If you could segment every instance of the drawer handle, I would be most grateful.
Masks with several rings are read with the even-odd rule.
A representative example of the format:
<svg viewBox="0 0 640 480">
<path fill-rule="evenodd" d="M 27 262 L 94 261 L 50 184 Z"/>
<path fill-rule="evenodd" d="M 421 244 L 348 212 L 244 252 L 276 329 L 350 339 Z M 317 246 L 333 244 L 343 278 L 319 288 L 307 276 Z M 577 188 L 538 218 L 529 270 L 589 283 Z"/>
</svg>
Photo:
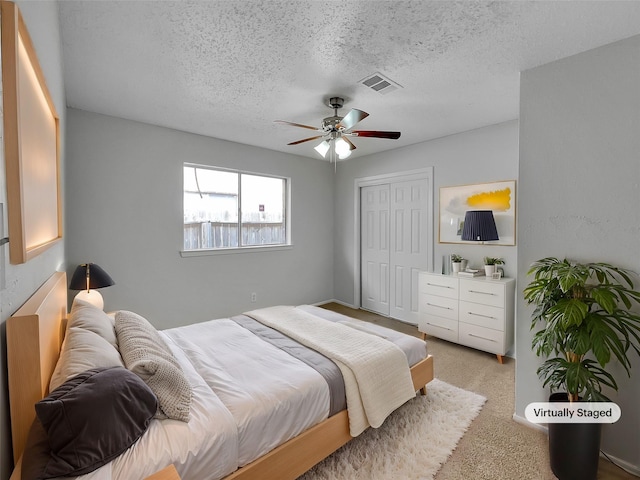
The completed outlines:
<svg viewBox="0 0 640 480">
<path fill-rule="evenodd" d="M 449 310 L 453 310 L 452 308 L 439 305 L 434 304 L 427 302 L 426 305 L 443 309 Z"/>
<path fill-rule="evenodd" d="M 487 315 L 480 314 L 472 312 L 469 311 L 468 313 L 469 315 L 481 317 L 491 319 L 497 319 L 497 317 L 495 317 Z"/>
<path fill-rule="evenodd" d="M 454 330 L 446 327 L 443 327 L 439 325 L 432 324 L 428 322 L 426 322 L 427 324 L 428 325 L 442 329 L 449 330 L 447 331 L 452 331 Z"/>
<path fill-rule="evenodd" d="M 496 343 L 497 343 L 497 341 L 493 339 L 480 336 L 469 333 L 468 335 L 471 337 L 478 338 L 483 340 L 490 341 Z"/>
<path fill-rule="evenodd" d="M 437 287 L 449 289 L 451 289 L 454 287 L 443 285 L 435 284 L 427 282 L 427 285 Z"/>
<path fill-rule="evenodd" d="M 497 296 L 497 294 L 489 292 L 477 291 L 473 290 L 469 290 L 470 293 L 485 294 L 483 295 Z"/>
</svg>

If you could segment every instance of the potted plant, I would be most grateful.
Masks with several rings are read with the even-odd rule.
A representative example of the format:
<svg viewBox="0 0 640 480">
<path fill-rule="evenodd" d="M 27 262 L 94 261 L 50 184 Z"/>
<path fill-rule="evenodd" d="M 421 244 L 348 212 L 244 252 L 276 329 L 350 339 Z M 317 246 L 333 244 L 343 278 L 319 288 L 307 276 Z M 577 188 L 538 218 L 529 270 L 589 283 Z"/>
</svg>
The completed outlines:
<svg viewBox="0 0 640 480">
<path fill-rule="evenodd" d="M 485 276 L 490 277 L 494 273 L 496 273 L 497 265 L 501 265 L 504 264 L 504 260 L 502 258 L 492 257 L 484 257 Z"/>
<path fill-rule="evenodd" d="M 578 263 L 549 257 L 533 263 L 527 274 L 535 277 L 524 290 L 524 299 L 535 306 L 531 324 L 531 330 L 537 329 L 531 342 L 536 355 L 547 358 L 536 371 L 545 387 L 550 387 L 552 393 L 550 401 L 610 401 L 602 391 L 605 386 L 617 391 L 618 387 L 614 377 L 604 369 L 611 360 L 616 359 L 630 377 L 631 362 L 629 356 L 632 350 L 640 356 L 640 315 L 630 310 L 640 304 L 640 292 L 635 291 L 630 271 L 605 263 Z M 601 423 L 549 423 L 549 446 L 552 471 L 561 479 L 575 478 L 596 479 L 599 453 Z"/>
<path fill-rule="evenodd" d="M 457 273 L 461 270 L 461 266 L 463 259 L 464 258 L 460 255 L 456 254 L 452 254 L 451 256 L 452 268 L 453 273 Z"/>
</svg>

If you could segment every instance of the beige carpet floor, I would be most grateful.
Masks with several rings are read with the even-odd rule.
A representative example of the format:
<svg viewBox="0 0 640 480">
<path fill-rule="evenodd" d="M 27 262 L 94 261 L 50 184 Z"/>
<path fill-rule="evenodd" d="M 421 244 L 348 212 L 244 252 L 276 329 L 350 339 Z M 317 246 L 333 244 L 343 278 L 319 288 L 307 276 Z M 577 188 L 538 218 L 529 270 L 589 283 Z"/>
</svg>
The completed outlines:
<svg viewBox="0 0 640 480">
<path fill-rule="evenodd" d="M 505 357 L 504 364 L 499 364 L 495 356 L 428 336 L 428 350 L 434 356 L 435 376 L 450 384 L 486 397 L 487 401 L 452 454 L 436 475 L 435 480 L 551 480 L 556 479 L 548 466 L 547 438 L 545 433 L 516 422 L 512 419 L 515 399 L 515 360 Z M 358 318 L 387 326 L 419 337 L 416 327 L 360 310 L 354 310 L 332 302 L 323 307 Z M 638 478 L 601 459 L 598 480 L 633 480 Z"/>
</svg>

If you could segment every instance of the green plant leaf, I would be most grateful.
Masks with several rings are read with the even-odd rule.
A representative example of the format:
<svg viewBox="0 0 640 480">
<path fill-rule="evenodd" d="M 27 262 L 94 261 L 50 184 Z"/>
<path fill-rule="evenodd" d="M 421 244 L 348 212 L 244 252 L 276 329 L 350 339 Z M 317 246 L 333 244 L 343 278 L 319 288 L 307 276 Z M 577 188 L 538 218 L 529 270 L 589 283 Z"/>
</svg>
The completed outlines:
<svg viewBox="0 0 640 480">
<path fill-rule="evenodd" d="M 592 343 L 591 338 L 587 329 L 583 328 L 577 328 L 567 333 L 567 341 L 565 347 L 566 350 L 569 350 L 582 357 L 591 350 Z"/>
<path fill-rule="evenodd" d="M 618 298 L 615 293 L 611 291 L 608 287 L 604 286 L 597 286 L 590 290 L 591 295 L 596 302 L 608 313 L 613 313 L 617 307 L 617 302 Z"/>
<path fill-rule="evenodd" d="M 556 274 L 561 288 L 563 292 L 569 292 L 576 285 L 584 285 L 589 275 L 588 271 L 584 267 L 583 265 L 577 264 L 572 264 L 566 261 L 561 263 L 557 269 Z"/>
<path fill-rule="evenodd" d="M 609 327 L 602 323 L 596 322 L 592 322 L 590 325 L 589 337 L 591 341 L 591 349 L 598 362 L 601 366 L 605 366 L 610 360 L 611 354 L 610 345 L 607 341 L 608 336 L 612 336 L 619 344 L 620 342 L 616 334 Z"/>
<path fill-rule="evenodd" d="M 573 325 L 579 326 L 587 315 L 589 308 L 583 301 L 571 298 L 562 298 L 555 305 L 549 308 L 549 315 L 553 317 L 558 317 L 561 321 L 562 328 L 566 329 Z"/>
</svg>

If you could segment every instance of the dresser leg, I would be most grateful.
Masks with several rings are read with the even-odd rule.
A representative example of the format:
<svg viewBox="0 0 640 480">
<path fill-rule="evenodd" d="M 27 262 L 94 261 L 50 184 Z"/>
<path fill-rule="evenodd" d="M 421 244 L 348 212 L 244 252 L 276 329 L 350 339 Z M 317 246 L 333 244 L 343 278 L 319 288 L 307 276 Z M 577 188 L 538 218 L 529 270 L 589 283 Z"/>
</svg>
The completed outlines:
<svg viewBox="0 0 640 480">
<path fill-rule="evenodd" d="M 421 334 L 421 339 L 424 341 L 426 341 L 426 333 L 422 332 L 420 332 Z"/>
<path fill-rule="evenodd" d="M 496 354 L 497 359 L 500 364 L 503 364 L 503 356 L 498 354 Z"/>
</svg>

